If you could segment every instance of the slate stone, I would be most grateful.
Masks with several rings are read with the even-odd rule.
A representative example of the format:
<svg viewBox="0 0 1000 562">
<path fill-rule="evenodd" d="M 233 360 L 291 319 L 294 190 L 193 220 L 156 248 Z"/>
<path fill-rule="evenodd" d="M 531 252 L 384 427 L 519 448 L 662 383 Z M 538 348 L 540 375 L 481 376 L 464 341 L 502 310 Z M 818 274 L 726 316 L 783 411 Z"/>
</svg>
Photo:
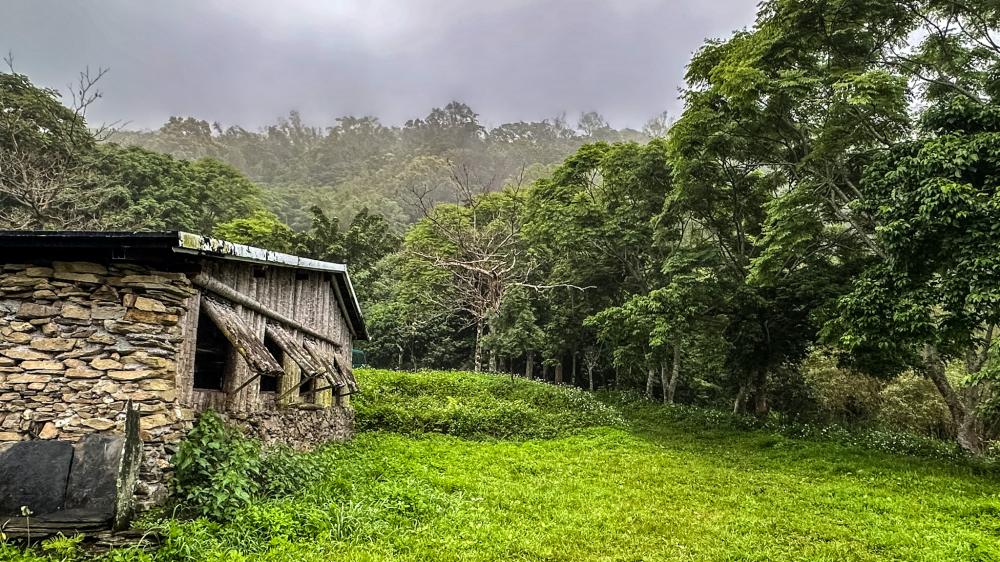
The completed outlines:
<svg viewBox="0 0 1000 562">
<path fill-rule="evenodd" d="M 17 516 L 21 515 L 21 507 L 26 506 L 37 515 L 58 511 L 64 507 L 66 487 L 73 455 L 73 447 L 69 442 L 33 440 L 16 443 L 0 452 L 0 515 Z"/>
<path fill-rule="evenodd" d="M 93 515 L 110 521 L 114 516 L 116 501 L 116 484 L 125 440 L 122 435 L 90 434 L 82 438 L 74 447 L 73 461 L 68 480 L 65 505 L 66 509 L 81 509 Z"/>
<path fill-rule="evenodd" d="M 119 470 L 116 481 L 117 492 L 116 496 L 117 501 L 112 529 L 116 531 L 120 531 L 128 528 L 135 511 L 134 494 L 138 477 L 140 465 L 142 461 L 142 441 L 139 436 L 139 415 L 131 400 L 126 403 L 125 410 L 126 414 L 123 451 Z"/>
</svg>

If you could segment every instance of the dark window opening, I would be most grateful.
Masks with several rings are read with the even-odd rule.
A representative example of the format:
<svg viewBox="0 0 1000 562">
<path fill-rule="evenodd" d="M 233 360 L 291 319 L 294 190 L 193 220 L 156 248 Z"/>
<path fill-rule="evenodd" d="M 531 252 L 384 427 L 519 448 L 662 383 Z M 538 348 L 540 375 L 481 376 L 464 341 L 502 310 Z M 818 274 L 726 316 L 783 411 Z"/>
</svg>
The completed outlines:
<svg viewBox="0 0 1000 562">
<path fill-rule="evenodd" d="M 309 274 L 306 272 L 300 271 L 296 271 L 295 276 L 295 280 L 298 281 L 304 281 L 309 279 Z"/>
<path fill-rule="evenodd" d="M 257 267 L 253 268 L 253 277 L 257 279 L 265 278 L 266 276 L 266 269 L 262 267 Z"/>
<path fill-rule="evenodd" d="M 312 391 L 316 388 L 315 386 L 316 378 L 312 378 L 307 381 L 301 384 L 299 388 L 300 395 L 304 400 L 309 401 L 315 401 L 315 393 Z"/>
<path fill-rule="evenodd" d="M 268 335 L 264 340 L 264 344 L 267 349 L 280 365 L 283 363 L 283 351 L 274 339 Z M 261 375 L 259 390 L 262 392 L 276 392 L 278 389 L 278 376 Z"/>
<path fill-rule="evenodd" d="M 199 317 L 197 335 L 194 371 L 194 389 L 223 390 L 224 378 L 232 348 L 229 342 L 207 314 L 201 313 Z"/>
</svg>

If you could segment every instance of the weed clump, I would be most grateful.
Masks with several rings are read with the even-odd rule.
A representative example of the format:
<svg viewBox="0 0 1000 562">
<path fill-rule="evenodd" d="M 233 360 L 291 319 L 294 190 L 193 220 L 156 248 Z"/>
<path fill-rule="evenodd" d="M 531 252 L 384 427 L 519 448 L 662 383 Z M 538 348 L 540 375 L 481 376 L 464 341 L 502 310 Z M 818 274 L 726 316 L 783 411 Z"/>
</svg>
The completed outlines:
<svg viewBox="0 0 1000 562">
<path fill-rule="evenodd" d="M 244 436 L 237 430 L 227 426 L 216 413 L 209 411 L 201 415 L 195 425 L 180 444 L 176 453 L 171 460 L 174 471 L 171 485 L 174 502 L 181 513 L 193 516 L 202 516 L 218 521 L 226 521 L 233 512 L 251 503 L 261 490 L 262 460 L 260 443 Z"/>
</svg>

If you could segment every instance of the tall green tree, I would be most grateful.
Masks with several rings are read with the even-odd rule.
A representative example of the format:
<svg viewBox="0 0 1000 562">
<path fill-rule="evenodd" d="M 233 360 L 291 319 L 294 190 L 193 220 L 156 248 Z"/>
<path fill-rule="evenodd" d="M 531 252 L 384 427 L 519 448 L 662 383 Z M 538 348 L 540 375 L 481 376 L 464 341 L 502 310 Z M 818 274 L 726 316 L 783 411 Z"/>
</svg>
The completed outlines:
<svg viewBox="0 0 1000 562">
<path fill-rule="evenodd" d="M 1000 106 L 984 105 L 958 95 L 934 105 L 923 117 L 923 133 L 919 139 L 898 145 L 870 167 L 864 185 L 863 207 L 875 217 L 885 258 L 871 263 L 840 303 L 843 316 L 841 344 L 862 357 L 875 355 L 878 369 L 911 367 L 926 375 L 942 394 L 955 424 L 959 445 L 974 453 L 981 453 L 986 443 L 996 435 L 997 425 L 983 414 L 997 399 L 998 366 L 995 343 L 1000 315 L 1000 254 L 996 240 L 1000 233 Z M 966 377 L 960 381 L 951 381 L 944 370 L 948 361 L 962 361 Z"/>
</svg>

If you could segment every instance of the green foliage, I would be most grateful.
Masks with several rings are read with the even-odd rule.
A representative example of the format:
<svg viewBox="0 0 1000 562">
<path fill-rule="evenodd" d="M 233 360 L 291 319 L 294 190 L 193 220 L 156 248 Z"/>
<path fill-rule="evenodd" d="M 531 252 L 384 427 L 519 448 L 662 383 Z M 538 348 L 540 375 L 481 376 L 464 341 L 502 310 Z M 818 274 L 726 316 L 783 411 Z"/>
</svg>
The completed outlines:
<svg viewBox="0 0 1000 562">
<path fill-rule="evenodd" d="M 60 94 L 55 90 L 37 87 L 26 76 L 12 72 L 0 72 L 0 228 L 92 228 L 101 223 L 105 212 L 116 204 L 120 195 L 109 179 L 96 172 L 105 157 L 98 148 L 94 133 L 88 129 L 82 115 L 84 107 L 69 108 L 60 102 Z"/>
<path fill-rule="evenodd" d="M 80 544 L 85 535 L 79 534 L 69 537 L 60 534 L 54 537 L 47 539 L 42 543 L 41 548 L 50 558 L 55 558 L 59 560 L 73 560 L 80 554 Z"/>
<path fill-rule="evenodd" d="M 503 301 L 497 314 L 491 321 L 491 332 L 484 340 L 485 347 L 503 356 L 519 356 L 540 348 L 544 339 L 544 334 L 538 326 L 537 318 L 530 294 L 522 287 L 515 287 Z"/>
<path fill-rule="evenodd" d="M 170 153 L 100 144 L 77 111 L 60 106 L 56 92 L 35 87 L 20 74 L 0 74 L 0 148 L 26 147 L 10 161 L 31 173 L 0 176 L 0 219 L 20 226 L 181 228 L 350 265 L 374 340 L 363 345 L 374 365 L 501 370 L 576 376 L 572 383 L 601 386 L 662 388 L 665 400 L 722 406 L 729 401 L 734 412 L 866 424 L 882 415 L 875 402 L 889 400 L 905 426 L 953 432 L 963 446 L 981 453 L 1000 432 L 1000 358 L 995 351 L 1000 322 L 997 187 L 1000 170 L 1000 50 L 995 37 L 1000 11 L 994 0 L 764 0 L 752 24 L 724 39 L 707 41 L 687 65 L 683 112 L 674 123 L 661 113 L 641 132 L 615 130 L 596 112 L 581 114 L 574 129 L 562 118 L 486 127 L 472 108 L 456 100 L 395 128 L 370 117 L 341 117 L 327 130 L 305 124 L 297 112 L 258 132 L 175 116 L 153 133 L 117 133 L 116 140 Z M 953 420 L 942 427 L 931 422 L 933 408 L 917 394 L 872 392 L 909 370 L 932 380 Z M 838 364 L 802 364 L 822 341 Z M 446 425 L 473 424 L 479 414 L 455 411 Z M 902 398 L 916 400 L 912 421 L 897 406 Z M 965 362 L 959 377 L 944 376 L 957 359 Z M 522 421 L 498 432 L 518 433 Z"/>
<path fill-rule="evenodd" d="M 256 211 L 253 215 L 219 224 L 213 229 L 213 235 L 219 238 L 236 243 L 246 244 L 279 252 L 291 253 L 295 251 L 295 233 L 286 225 L 278 220 L 277 216 L 267 211 Z"/>
<path fill-rule="evenodd" d="M 863 450 L 971 463 L 971 466 L 978 466 L 977 462 L 954 443 L 908 431 L 904 428 L 893 428 L 850 426 L 825 423 L 809 423 L 785 419 L 775 416 L 764 418 L 741 416 L 718 410 L 679 405 L 669 406 L 654 405 L 633 393 L 605 395 L 604 400 L 627 412 L 629 420 L 640 420 L 639 427 L 675 426 L 694 431 L 705 428 L 734 431 L 758 431 L 770 436 L 825 442 L 833 442 Z"/>
<path fill-rule="evenodd" d="M 235 429 L 227 427 L 222 419 L 214 412 L 208 411 L 201 415 L 194 427 L 181 443 L 171 461 L 174 472 L 171 482 L 173 499 L 184 512 L 219 521 L 225 521 L 231 518 L 237 510 L 250 504 L 260 491 L 259 481 L 262 471 L 260 445 L 255 441 L 243 436 Z"/>
<path fill-rule="evenodd" d="M 802 371 L 807 385 L 818 406 L 818 422 L 853 426 L 872 423 L 882 412 L 884 401 L 881 394 L 883 383 L 870 376 L 839 367 L 835 358 L 830 356 L 827 350 L 814 350 L 803 364 Z M 921 433 L 918 428 L 898 424 L 897 428 Z M 891 427 L 894 416 L 888 415 L 883 418 Z"/>
<path fill-rule="evenodd" d="M 422 371 L 417 373 L 374 370 L 362 370 L 357 375 L 366 390 L 354 400 L 357 429 L 387 431 L 405 434 L 442 433 L 470 439 L 524 439 L 551 438 L 568 435 L 596 426 L 620 426 L 623 422 L 619 414 L 580 389 L 554 386 L 514 377 L 457 372 Z"/>
<path fill-rule="evenodd" d="M 618 393 L 584 398 L 626 421 L 593 419 L 586 427 L 544 440 L 467 439 L 434 433 L 406 436 L 383 431 L 361 433 L 350 443 L 330 445 L 309 453 L 273 452 L 264 462 L 268 478 L 280 483 L 270 499 L 261 498 L 233 510 L 226 521 L 164 519 L 150 528 L 161 538 L 157 548 L 130 547 L 93 555 L 98 560 L 158 562 L 189 560 L 457 560 L 546 559 L 601 560 L 619 558 L 710 560 L 745 558 L 750 549 L 765 560 L 989 560 L 1000 555 L 994 540 L 1000 501 L 996 496 L 997 472 L 985 463 L 966 460 L 952 445 L 885 432 L 852 433 L 838 428 L 779 423 L 687 407 L 667 407 Z M 399 400 L 399 407 L 414 407 L 412 394 L 419 391 L 478 405 L 504 381 L 495 376 L 464 373 L 390 373 L 366 370 L 358 373 L 364 387 L 382 388 L 383 400 Z M 0 542 L 0 560 L 54 561 L 71 550 L 20 549 Z M 559 392 L 569 397 L 576 393 L 526 381 L 513 393 L 544 392 L 548 404 Z M 359 407 L 359 423 L 365 423 L 366 407 Z M 560 408 L 574 407 L 571 397 Z"/>
<path fill-rule="evenodd" d="M 909 373 L 905 373 L 886 385 L 880 392 L 877 419 L 881 426 L 890 427 L 920 435 L 927 435 L 945 439 L 953 437 L 955 433 L 954 421 L 950 417 L 947 407 L 933 383 L 925 378 Z"/>
<path fill-rule="evenodd" d="M 997 108 L 971 110 L 967 103 L 955 103 L 934 109 L 928 116 L 928 127 L 948 120 L 950 132 L 932 132 L 918 140 L 900 145 L 872 167 L 866 179 L 863 205 L 879 223 L 879 234 L 887 259 L 869 268 L 842 305 L 852 324 L 842 339 L 850 347 L 890 346 L 904 353 L 929 343 L 952 357 L 960 357 L 976 342 L 982 327 L 1000 322 L 1000 295 L 995 264 L 1000 261 L 994 242 L 1000 220 L 994 200 L 1000 186 L 1000 154 L 996 149 L 1000 134 Z"/>
<path fill-rule="evenodd" d="M 474 110 L 462 102 L 452 102 L 443 107 L 432 109 L 426 116 L 409 120 L 402 126 L 385 126 L 375 117 L 344 116 L 336 119 L 336 124 L 328 129 L 307 125 L 296 111 L 261 131 L 249 131 L 238 126 L 225 127 L 190 117 L 171 117 L 159 130 L 151 132 L 117 131 L 111 139 L 116 143 L 135 145 L 185 159 L 215 158 L 230 164 L 266 188 L 269 208 L 296 231 L 308 230 L 312 216 L 310 209 L 315 206 L 345 224 L 364 209 L 385 217 L 394 229 L 413 222 L 422 216 L 420 206 L 406 195 L 416 188 L 427 193 L 427 202 L 454 202 L 449 186 L 452 170 L 464 170 L 488 183 L 487 189 L 497 189 L 526 170 L 553 165 L 587 141 L 648 140 L 647 136 L 637 131 L 611 129 L 600 115 L 592 112 L 581 118 L 578 132 L 561 117 L 533 122 L 504 123 L 487 130 Z"/>
</svg>

